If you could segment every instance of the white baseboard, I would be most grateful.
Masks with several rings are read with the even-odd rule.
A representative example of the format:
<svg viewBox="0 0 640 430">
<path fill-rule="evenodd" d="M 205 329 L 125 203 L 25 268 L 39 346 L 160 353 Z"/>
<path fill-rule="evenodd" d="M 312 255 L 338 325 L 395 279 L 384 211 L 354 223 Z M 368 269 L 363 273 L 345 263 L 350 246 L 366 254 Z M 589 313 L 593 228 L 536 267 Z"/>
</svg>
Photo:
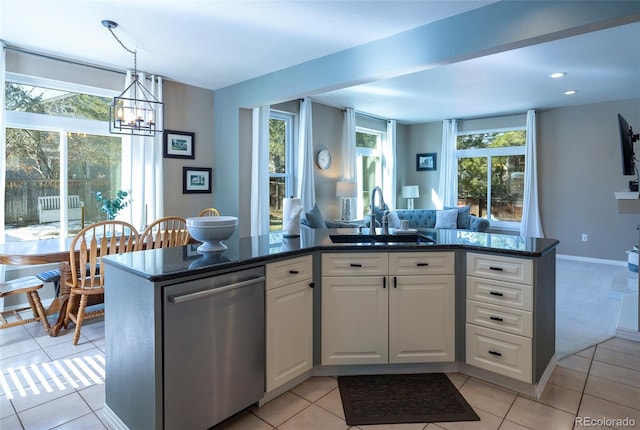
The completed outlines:
<svg viewBox="0 0 640 430">
<path fill-rule="evenodd" d="M 621 266 L 626 267 L 628 263 L 625 261 L 605 259 L 587 257 L 579 256 L 575 256 L 562 254 L 558 254 L 555 256 L 559 259 L 569 260 L 602 264 Z"/>
<path fill-rule="evenodd" d="M 112 411 L 106 403 L 103 406 L 103 416 L 106 423 L 109 428 L 115 430 L 129 430 L 125 423 L 121 421 L 119 417 Z"/>
</svg>

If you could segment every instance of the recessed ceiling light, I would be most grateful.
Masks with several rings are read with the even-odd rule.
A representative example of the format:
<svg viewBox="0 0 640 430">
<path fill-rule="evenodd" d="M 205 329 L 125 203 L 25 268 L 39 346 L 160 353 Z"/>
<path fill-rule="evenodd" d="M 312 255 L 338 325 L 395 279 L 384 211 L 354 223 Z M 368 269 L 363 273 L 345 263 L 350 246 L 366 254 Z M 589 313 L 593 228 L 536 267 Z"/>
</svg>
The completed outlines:
<svg viewBox="0 0 640 430">
<path fill-rule="evenodd" d="M 578 92 L 575 90 L 568 90 L 563 93 L 566 95 L 574 95 Z"/>
<path fill-rule="evenodd" d="M 567 73 L 565 72 L 555 72 L 548 75 L 549 77 L 555 79 L 560 78 L 566 76 Z"/>
</svg>

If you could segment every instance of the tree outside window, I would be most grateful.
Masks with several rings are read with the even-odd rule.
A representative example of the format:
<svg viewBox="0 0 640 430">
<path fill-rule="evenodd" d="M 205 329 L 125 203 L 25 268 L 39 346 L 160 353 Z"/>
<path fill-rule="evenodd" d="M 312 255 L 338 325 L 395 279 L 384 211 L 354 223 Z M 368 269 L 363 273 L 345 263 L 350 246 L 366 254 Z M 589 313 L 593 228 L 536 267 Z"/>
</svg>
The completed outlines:
<svg viewBox="0 0 640 430">
<path fill-rule="evenodd" d="M 492 225 L 508 227 L 514 227 L 521 222 L 523 201 L 525 158 L 526 130 L 515 130 L 513 131 L 487 132 L 457 136 L 458 175 L 458 204 L 471 206 L 471 212 L 481 217 L 487 218 L 492 221 Z"/>
</svg>

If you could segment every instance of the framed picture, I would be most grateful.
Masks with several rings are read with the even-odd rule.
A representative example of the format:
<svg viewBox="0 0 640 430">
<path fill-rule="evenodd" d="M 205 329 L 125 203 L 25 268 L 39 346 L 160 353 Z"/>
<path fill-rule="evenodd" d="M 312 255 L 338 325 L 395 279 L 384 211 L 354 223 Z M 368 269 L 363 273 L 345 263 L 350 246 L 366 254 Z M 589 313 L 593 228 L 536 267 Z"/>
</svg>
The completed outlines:
<svg viewBox="0 0 640 430">
<path fill-rule="evenodd" d="M 416 171 L 433 171 L 437 170 L 437 153 L 424 153 L 422 154 L 416 154 Z"/>
<path fill-rule="evenodd" d="M 212 173 L 212 168 L 183 167 L 183 194 L 200 193 L 211 193 Z"/>
<path fill-rule="evenodd" d="M 190 132 L 184 132 L 168 130 L 165 130 L 164 135 L 164 158 L 172 158 L 195 159 L 195 134 Z"/>
</svg>

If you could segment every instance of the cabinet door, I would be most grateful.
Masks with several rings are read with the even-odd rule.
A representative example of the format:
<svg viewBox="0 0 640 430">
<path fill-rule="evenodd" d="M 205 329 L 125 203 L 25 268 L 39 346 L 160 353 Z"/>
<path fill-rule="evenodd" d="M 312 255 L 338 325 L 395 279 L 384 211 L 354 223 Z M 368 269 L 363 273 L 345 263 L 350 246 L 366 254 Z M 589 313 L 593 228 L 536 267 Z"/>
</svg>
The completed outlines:
<svg viewBox="0 0 640 430">
<path fill-rule="evenodd" d="M 310 286 L 310 281 L 305 281 L 267 291 L 266 296 L 266 392 L 270 391 L 300 375 L 312 368 L 313 360 L 313 315 L 313 290 Z"/>
<path fill-rule="evenodd" d="M 391 363 L 440 362 L 451 362 L 455 360 L 455 288 L 453 275 L 434 275 L 430 276 L 390 276 L 389 301 L 389 354 Z"/>
<path fill-rule="evenodd" d="M 375 364 L 388 362 L 388 291 L 387 278 L 383 276 L 367 276 L 363 277 L 322 277 L 322 365 L 341 364 Z"/>
</svg>

